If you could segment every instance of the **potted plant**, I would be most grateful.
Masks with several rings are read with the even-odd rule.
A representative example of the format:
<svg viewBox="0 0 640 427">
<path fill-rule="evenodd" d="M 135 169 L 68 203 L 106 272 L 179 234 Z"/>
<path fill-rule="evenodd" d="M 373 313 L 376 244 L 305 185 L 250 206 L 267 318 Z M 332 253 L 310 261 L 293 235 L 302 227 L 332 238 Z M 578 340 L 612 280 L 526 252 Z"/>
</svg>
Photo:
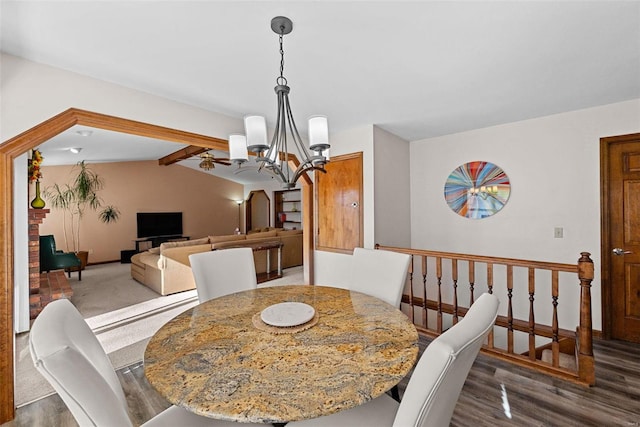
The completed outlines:
<svg viewBox="0 0 640 427">
<path fill-rule="evenodd" d="M 80 251 L 80 223 L 87 209 L 97 211 L 101 208 L 98 215 L 99 219 L 106 224 L 115 222 L 119 219 L 120 213 L 116 207 L 109 205 L 103 208 L 101 200 L 96 193 L 104 187 L 103 179 L 85 164 L 84 160 L 77 163 L 74 169 L 77 170 L 77 174 L 71 184 L 65 184 L 61 186 L 57 183 L 46 188 L 43 193 L 49 202 L 51 207 L 64 210 L 63 221 L 63 231 L 65 243 L 67 250 L 72 249 L 80 259 L 82 263 L 83 270 L 88 261 L 88 251 Z"/>
</svg>

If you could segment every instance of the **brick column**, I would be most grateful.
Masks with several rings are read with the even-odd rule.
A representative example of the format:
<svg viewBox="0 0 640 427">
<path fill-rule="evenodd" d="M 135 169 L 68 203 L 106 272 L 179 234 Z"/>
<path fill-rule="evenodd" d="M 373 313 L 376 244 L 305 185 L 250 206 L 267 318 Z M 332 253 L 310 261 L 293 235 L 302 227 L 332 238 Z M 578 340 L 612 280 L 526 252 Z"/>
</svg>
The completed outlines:
<svg viewBox="0 0 640 427">
<path fill-rule="evenodd" d="M 50 211 L 49 209 L 29 209 L 28 214 L 28 240 L 29 252 L 28 256 L 29 268 L 30 311 L 33 319 L 33 314 L 38 313 L 42 308 L 40 294 L 40 275 L 39 252 L 39 226 Z"/>
</svg>

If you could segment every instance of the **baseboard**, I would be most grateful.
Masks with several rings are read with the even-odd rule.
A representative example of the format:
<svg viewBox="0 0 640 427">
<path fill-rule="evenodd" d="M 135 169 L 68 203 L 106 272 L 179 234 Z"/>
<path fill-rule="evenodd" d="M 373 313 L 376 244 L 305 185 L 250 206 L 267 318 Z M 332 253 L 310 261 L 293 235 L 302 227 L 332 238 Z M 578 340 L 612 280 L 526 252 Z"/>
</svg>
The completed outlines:
<svg viewBox="0 0 640 427">
<path fill-rule="evenodd" d="M 87 263 L 87 266 L 98 265 L 114 263 L 120 263 L 120 259 L 116 259 L 118 260 L 111 260 L 96 262 L 91 262 Z"/>
</svg>

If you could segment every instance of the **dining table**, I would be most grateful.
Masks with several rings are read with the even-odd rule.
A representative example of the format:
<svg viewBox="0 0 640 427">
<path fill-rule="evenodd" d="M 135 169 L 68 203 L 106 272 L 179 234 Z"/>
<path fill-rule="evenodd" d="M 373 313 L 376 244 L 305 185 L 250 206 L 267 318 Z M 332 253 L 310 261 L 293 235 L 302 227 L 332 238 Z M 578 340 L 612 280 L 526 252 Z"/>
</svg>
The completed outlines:
<svg viewBox="0 0 640 427">
<path fill-rule="evenodd" d="M 278 424 L 328 415 L 360 405 L 384 393 L 396 385 L 411 371 L 418 354 L 418 334 L 416 328 L 405 314 L 397 308 L 373 296 L 337 287 L 310 285 L 288 285 L 257 288 L 224 296 L 201 303 L 180 314 L 161 327 L 150 340 L 144 354 L 145 376 L 154 389 L 170 403 L 200 415 L 229 421 Z M 296 308 L 293 322 L 287 316 L 281 317 L 283 307 Z"/>
</svg>

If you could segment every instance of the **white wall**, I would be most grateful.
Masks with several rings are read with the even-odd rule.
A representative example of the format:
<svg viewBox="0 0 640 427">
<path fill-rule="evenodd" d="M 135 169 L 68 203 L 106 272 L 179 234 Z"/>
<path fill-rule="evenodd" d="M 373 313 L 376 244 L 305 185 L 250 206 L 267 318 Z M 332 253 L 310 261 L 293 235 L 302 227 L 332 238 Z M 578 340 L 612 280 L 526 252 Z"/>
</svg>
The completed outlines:
<svg viewBox="0 0 640 427">
<path fill-rule="evenodd" d="M 225 139 L 232 133 L 243 133 L 243 121 L 156 96 L 60 69 L 36 63 L 3 53 L 0 57 L 1 76 L 0 87 L 2 94 L 0 101 L 0 140 L 4 141 L 65 110 L 72 107 L 149 123 Z"/>
<path fill-rule="evenodd" d="M 596 272 L 592 290 L 594 312 L 593 327 L 601 330 L 600 246 L 600 198 L 599 139 L 603 137 L 640 132 L 640 99 L 629 101 L 419 141 L 411 142 L 411 246 L 415 248 L 568 263 L 576 263 L 581 251 L 591 252 Z M 475 160 L 485 160 L 500 166 L 509 176 L 511 183 L 511 196 L 505 207 L 494 216 L 480 220 L 466 219 L 453 212 L 445 202 L 443 194 L 444 183 L 451 172 L 461 164 Z M 554 238 L 554 227 L 564 227 L 564 239 Z"/>
<path fill-rule="evenodd" d="M 409 169 L 410 147 L 408 142 L 374 125 L 374 167 L 375 171 L 374 182 L 375 204 L 374 208 L 375 228 L 374 238 L 376 243 L 389 246 L 409 247 L 411 243 L 410 214 L 410 176 Z"/>
<path fill-rule="evenodd" d="M 28 230 L 28 220 L 14 221 L 14 306 L 21 308 L 14 318 L 14 328 L 16 332 L 23 332 L 29 330 L 30 324 L 29 299 L 29 280 L 28 261 L 29 253 Z M 23 177 L 22 180 L 14 180 L 13 196 L 14 200 L 14 218 L 20 218 L 24 219 L 28 218 L 28 208 L 29 198 L 26 190 L 28 169 L 28 153 L 24 153 L 14 160 L 14 175 Z"/>
</svg>

